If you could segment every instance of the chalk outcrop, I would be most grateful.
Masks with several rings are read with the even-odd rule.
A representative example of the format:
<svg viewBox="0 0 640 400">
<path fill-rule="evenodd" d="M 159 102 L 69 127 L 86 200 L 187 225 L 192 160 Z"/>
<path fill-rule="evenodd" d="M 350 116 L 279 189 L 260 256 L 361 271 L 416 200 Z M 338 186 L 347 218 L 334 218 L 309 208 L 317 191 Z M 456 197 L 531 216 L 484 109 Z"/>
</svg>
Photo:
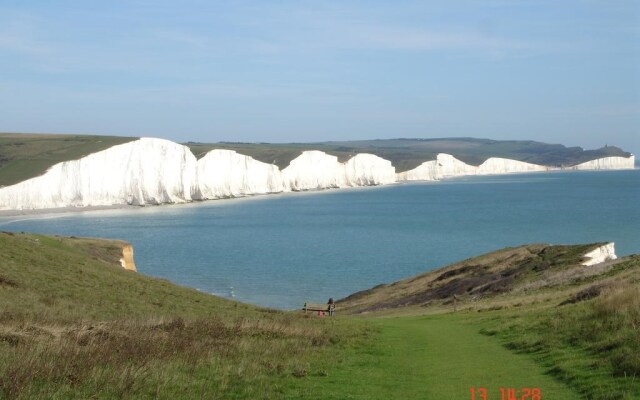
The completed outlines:
<svg viewBox="0 0 640 400">
<path fill-rule="evenodd" d="M 293 161 L 282 172 L 285 191 L 299 191 L 362 186 L 367 186 L 394 183 L 396 179 L 395 167 L 390 162 L 372 154 L 357 154 L 345 163 L 339 162 L 337 157 L 318 151 L 305 151 Z"/>
<path fill-rule="evenodd" d="M 478 167 L 467 164 L 448 154 L 441 153 L 437 155 L 436 160 L 424 162 L 414 169 L 397 174 L 397 181 L 428 181 L 439 180 L 452 177 L 464 176 L 477 174 Z"/>
<path fill-rule="evenodd" d="M 549 171 L 554 168 L 519 161 L 501 158 L 489 158 L 479 166 L 475 166 L 467 164 L 448 154 L 438 154 L 436 161 L 427 161 L 416 168 L 397 175 L 397 180 L 401 181 L 432 180 L 438 180 L 453 177 L 476 175 L 505 174 Z"/>
<path fill-rule="evenodd" d="M 357 154 L 344 164 L 345 186 L 365 186 L 389 184 L 396 182 L 396 176 L 395 167 L 393 167 L 391 162 L 375 155 L 369 154 Z"/>
<path fill-rule="evenodd" d="M 601 158 L 582 163 L 568 168 L 576 171 L 577 170 L 610 170 L 631 169 L 635 169 L 635 157 L 636 156 L 632 155 L 628 158 L 622 157 L 609 157 Z"/>
<path fill-rule="evenodd" d="M 510 159 L 500 158 L 489 158 L 478 167 L 477 173 L 480 175 L 505 174 L 517 173 L 542 172 L 551 170 L 554 168 Z"/>
<path fill-rule="evenodd" d="M 608 261 L 617 259 L 617 255 L 615 253 L 615 245 L 612 241 L 595 249 L 589 252 L 584 255 L 584 260 L 581 265 L 589 266 L 599 264 Z"/>
<path fill-rule="evenodd" d="M 339 188 L 345 186 L 344 165 L 338 161 L 337 157 L 325 153 L 321 151 L 304 151 L 301 155 L 291 161 L 290 165 L 282 171 L 283 180 L 286 187 L 293 191 L 297 191 L 314 190 L 330 188 Z"/>
<path fill-rule="evenodd" d="M 345 162 L 340 162 L 337 157 L 315 150 L 303 152 L 281 171 L 276 165 L 268 164 L 230 150 L 214 149 L 198 161 L 188 147 L 162 139 L 143 138 L 138 140 L 115 146 L 79 159 L 54 165 L 43 175 L 8 187 L 0 188 L 0 210 L 19 210 L 93 206 L 165 204 L 273 193 L 388 184 L 400 181 L 432 181 L 461 176 L 549 171 L 555 168 L 501 158 L 489 158 L 479 166 L 470 165 L 447 154 L 438 154 L 436 160 L 424 162 L 415 169 L 397 174 L 391 162 L 373 154 L 358 154 Z M 633 168 L 634 156 L 629 158 L 609 157 L 576 165 L 571 169 L 612 169 Z"/>
<path fill-rule="evenodd" d="M 129 244 L 124 244 L 122 251 L 122 257 L 119 261 L 123 269 L 134 271 L 137 271 L 133 255 L 133 247 Z"/>
<path fill-rule="evenodd" d="M 259 194 L 277 193 L 285 190 L 280 170 L 277 166 L 264 163 L 231 150 L 216 149 L 209 152 L 197 162 L 196 171 L 196 179 L 192 185 L 191 197 L 195 200 L 201 200 L 227 198 Z"/>
<path fill-rule="evenodd" d="M 187 147 L 162 139 L 143 138 L 136 141 L 114 146 L 110 148 L 73 161 L 63 162 L 52 166 L 44 175 L 7 187 L 0 189 L 0 209 L 36 209 L 70 207 L 99 206 L 119 204 L 141 205 L 154 204 L 177 203 L 191 200 L 191 189 L 195 182 L 196 158 Z"/>
</svg>

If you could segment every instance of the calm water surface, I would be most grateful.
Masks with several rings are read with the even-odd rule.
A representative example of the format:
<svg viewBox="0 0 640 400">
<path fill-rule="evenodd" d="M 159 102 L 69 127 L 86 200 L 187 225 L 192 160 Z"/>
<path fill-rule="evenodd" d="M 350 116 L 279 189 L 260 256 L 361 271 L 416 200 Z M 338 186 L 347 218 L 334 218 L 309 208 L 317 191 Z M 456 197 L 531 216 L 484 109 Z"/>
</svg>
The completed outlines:
<svg viewBox="0 0 640 400">
<path fill-rule="evenodd" d="M 576 243 L 615 241 L 618 255 L 640 253 L 640 170 L 623 171 L 557 173 L 465 178 L 435 183 L 400 184 L 382 187 L 277 195 L 196 204 L 124 210 L 96 211 L 26 219 L 0 218 L 0 230 L 116 238 L 133 243 L 139 272 L 163 278 L 204 291 L 256 304 L 286 309 L 299 307 L 307 300 L 322 302 L 331 297 L 338 298 L 380 283 L 390 282 L 492 250 L 533 242 L 556 243 Z"/>
</svg>

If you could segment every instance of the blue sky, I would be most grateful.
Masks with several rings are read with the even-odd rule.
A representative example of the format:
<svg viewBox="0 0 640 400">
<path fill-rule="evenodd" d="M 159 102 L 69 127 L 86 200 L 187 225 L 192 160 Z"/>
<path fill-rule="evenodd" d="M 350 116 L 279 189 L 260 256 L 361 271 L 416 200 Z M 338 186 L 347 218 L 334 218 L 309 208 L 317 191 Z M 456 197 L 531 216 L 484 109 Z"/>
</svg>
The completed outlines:
<svg viewBox="0 0 640 400">
<path fill-rule="evenodd" d="M 640 3 L 634 0 L 532 1 L 490 0 L 464 1 L 145 1 L 0 1 L 0 131 L 88 133 L 162 137 L 178 141 L 258 141 L 271 142 L 408 137 L 472 136 L 499 139 L 529 139 L 593 148 L 612 143 L 640 154 Z"/>
</svg>

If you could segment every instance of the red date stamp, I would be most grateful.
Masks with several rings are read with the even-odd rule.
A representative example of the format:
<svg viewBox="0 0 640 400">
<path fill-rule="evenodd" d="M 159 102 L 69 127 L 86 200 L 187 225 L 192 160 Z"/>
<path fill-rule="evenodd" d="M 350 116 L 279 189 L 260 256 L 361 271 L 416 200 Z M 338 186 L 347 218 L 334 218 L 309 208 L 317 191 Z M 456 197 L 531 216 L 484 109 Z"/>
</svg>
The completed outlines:
<svg viewBox="0 0 640 400">
<path fill-rule="evenodd" d="M 488 390 L 483 387 L 470 387 L 470 400 L 542 400 L 542 391 L 538 388 L 520 388 L 500 387 L 500 397 L 492 397 L 488 395 Z"/>
</svg>

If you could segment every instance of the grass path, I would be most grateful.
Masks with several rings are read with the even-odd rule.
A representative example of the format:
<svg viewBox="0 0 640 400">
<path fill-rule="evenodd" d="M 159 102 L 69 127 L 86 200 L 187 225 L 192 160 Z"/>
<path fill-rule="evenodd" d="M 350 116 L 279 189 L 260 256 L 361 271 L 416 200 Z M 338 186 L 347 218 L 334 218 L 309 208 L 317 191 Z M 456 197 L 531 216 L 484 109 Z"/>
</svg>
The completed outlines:
<svg viewBox="0 0 640 400">
<path fill-rule="evenodd" d="M 471 398 L 470 387 L 485 387 L 488 391 L 487 400 L 501 400 L 500 387 L 525 388 L 541 388 L 543 400 L 561 399 L 565 400 L 580 399 L 579 395 L 549 376 L 527 356 L 516 354 L 501 346 L 496 339 L 479 334 L 479 328 L 457 316 L 439 316 L 394 318 L 370 321 L 380 329 L 374 348 L 367 344 L 357 348 L 343 360 L 327 368 L 329 376 L 320 378 L 309 377 L 295 389 L 304 398 L 341 399 L 415 399 L 462 400 Z M 521 400 L 521 394 L 515 398 Z"/>
</svg>

